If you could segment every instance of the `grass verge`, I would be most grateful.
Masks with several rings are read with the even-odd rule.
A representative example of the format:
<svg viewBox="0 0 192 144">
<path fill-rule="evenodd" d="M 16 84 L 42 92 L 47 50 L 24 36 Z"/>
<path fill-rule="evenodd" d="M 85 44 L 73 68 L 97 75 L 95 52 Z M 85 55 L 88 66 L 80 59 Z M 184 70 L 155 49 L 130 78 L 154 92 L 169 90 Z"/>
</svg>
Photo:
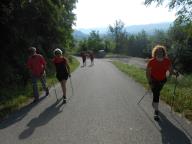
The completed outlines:
<svg viewBox="0 0 192 144">
<path fill-rule="evenodd" d="M 7 88 L 3 90 L 1 90 L 1 93 L 5 94 L 4 95 L 0 97 L 4 97 L 1 99 L 0 106 L 0 119 L 1 119 L 7 116 L 12 112 L 17 110 L 21 108 L 22 106 L 26 105 L 29 101 L 29 100 L 33 98 L 32 86 L 31 83 L 27 83 L 29 84 L 25 86 L 25 88 L 19 86 L 17 87 L 11 88 Z M 72 73 L 79 65 L 80 64 L 78 60 L 71 56 L 70 55 L 69 59 L 71 71 Z M 47 77 L 47 83 L 48 87 L 49 87 L 57 82 L 58 82 L 54 74 L 49 74 Z M 42 89 L 42 88 L 39 82 L 38 84 L 40 92 Z"/>
<path fill-rule="evenodd" d="M 185 75 L 177 79 L 174 77 L 168 78 L 168 80 L 161 92 L 161 99 L 167 103 L 167 104 L 171 105 L 173 98 L 173 91 L 176 83 L 177 81 L 177 85 L 175 93 L 175 97 L 174 101 L 173 108 L 176 112 L 182 113 L 185 117 L 191 121 L 192 121 L 192 75 Z M 125 64 L 121 62 L 117 61 L 113 61 L 115 62 L 112 62 L 117 68 L 131 77 L 136 81 L 140 83 L 141 83 L 146 89 L 148 85 L 145 73 L 145 70 L 143 69 L 138 68 L 131 65 Z"/>
</svg>

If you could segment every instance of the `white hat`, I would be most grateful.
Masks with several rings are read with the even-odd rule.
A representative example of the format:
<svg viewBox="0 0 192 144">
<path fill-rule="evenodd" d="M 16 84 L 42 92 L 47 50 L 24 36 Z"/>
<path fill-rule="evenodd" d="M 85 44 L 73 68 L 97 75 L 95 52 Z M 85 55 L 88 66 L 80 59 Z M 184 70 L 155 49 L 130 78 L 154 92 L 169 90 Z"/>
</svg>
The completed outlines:
<svg viewBox="0 0 192 144">
<path fill-rule="evenodd" d="M 61 49 L 57 48 L 53 51 L 54 55 L 62 55 L 62 53 Z"/>
<path fill-rule="evenodd" d="M 29 47 L 29 49 L 28 50 L 31 55 L 34 55 L 36 52 L 36 48 L 34 47 Z"/>
<path fill-rule="evenodd" d="M 30 47 L 29 50 L 30 51 L 34 53 L 35 51 L 36 53 L 36 48 L 34 47 Z"/>
</svg>

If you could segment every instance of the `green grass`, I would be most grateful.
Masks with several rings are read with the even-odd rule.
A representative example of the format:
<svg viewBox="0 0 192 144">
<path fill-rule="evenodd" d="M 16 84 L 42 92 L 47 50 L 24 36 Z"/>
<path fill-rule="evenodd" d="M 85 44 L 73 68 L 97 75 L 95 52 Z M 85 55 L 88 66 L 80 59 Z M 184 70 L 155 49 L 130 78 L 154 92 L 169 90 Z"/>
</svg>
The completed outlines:
<svg viewBox="0 0 192 144">
<path fill-rule="evenodd" d="M 192 121 L 192 75 L 184 75 L 177 79 L 178 84 L 176 88 L 175 94 L 175 98 L 173 107 L 175 111 L 181 113 L 187 118 L 191 121 Z M 136 81 L 140 83 L 141 83 L 146 89 L 148 85 L 145 73 L 145 70 L 135 67 L 131 65 L 125 64 L 121 62 L 117 61 L 114 61 L 113 63 L 117 68 L 131 77 Z M 174 77 L 170 77 L 172 78 L 168 78 L 168 80 L 161 92 L 161 99 L 167 103 L 167 104 L 171 105 L 173 98 L 173 93 L 176 81 L 176 78 Z"/>
<path fill-rule="evenodd" d="M 19 87 L 8 88 L 1 90 L 1 94 L 2 92 L 3 94 L 0 104 L 0 118 L 2 118 L 6 116 L 12 112 L 17 110 L 21 108 L 23 106 L 28 104 L 33 97 L 32 87 L 31 83 L 27 83 L 29 84 L 25 86 L 25 88 L 18 86 Z M 69 59 L 71 71 L 72 73 L 79 65 L 80 64 L 78 60 L 77 60 L 71 56 L 70 55 Z M 50 87 L 54 84 L 58 82 L 54 74 L 49 74 L 47 77 L 47 83 L 48 87 Z M 39 90 L 42 91 L 42 88 L 40 82 L 38 82 Z"/>
</svg>

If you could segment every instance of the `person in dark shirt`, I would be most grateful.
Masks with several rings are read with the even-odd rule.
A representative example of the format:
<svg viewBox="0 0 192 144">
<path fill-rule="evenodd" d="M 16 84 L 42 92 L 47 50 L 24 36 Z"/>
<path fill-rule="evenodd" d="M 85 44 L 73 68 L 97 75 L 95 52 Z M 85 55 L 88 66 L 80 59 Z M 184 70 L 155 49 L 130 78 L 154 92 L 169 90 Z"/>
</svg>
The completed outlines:
<svg viewBox="0 0 192 144">
<path fill-rule="evenodd" d="M 63 93 L 63 103 L 66 103 L 66 83 L 69 76 L 70 78 L 70 69 L 67 58 L 62 55 L 62 53 L 61 49 L 57 48 L 54 51 L 54 55 L 53 62 L 55 66 L 56 70 L 56 76 L 61 85 L 61 86 Z"/>
<path fill-rule="evenodd" d="M 83 67 L 87 66 L 86 65 L 86 58 L 87 56 L 85 52 L 81 52 L 81 55 L 83 63 Z"/>
<path fill-rule="evenodd" d="M 94 56 L 93 52 L 89 52 L 89 56 L 91 61 L 91 66 L 94 65 Z"/>
</svg>

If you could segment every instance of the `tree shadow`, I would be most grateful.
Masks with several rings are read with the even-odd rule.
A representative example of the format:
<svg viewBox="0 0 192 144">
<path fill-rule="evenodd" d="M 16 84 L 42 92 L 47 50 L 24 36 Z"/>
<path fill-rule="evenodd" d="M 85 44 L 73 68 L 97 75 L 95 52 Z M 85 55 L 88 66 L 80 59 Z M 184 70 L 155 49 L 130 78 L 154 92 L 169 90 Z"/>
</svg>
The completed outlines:
<svg viewBox="0 0 192 144">
<path fill-rule="evenodd" d="M 60 99 L 46 109 L 37 117 L 32 119 L 27 125 L 27 129 L 26 129 L 19 135 L 19 139 L 25 139 L 31 136 L 35 130 L 37 128 L 43 125 L 45 125 L 52 119 L 57 115 L 63 111 L 59 109 L 61 108 L 60 107 L 64 104 L 59 102 L 63 99 Z"/>
<path fill-rule="evenodd" d="M 42 100 L 46 98 L 46 96 L 42 97 L 41 97 L 38 102 L 33 103 L 33 102 L 27 105 L 16 111 L 12 113 L 8 116 L 7 117 L 2 119 L 0 122 L 0 129 L 3 129 L 8 127 L 15 123 L 19 122 L 21 120 L 30 112 L 33 107 L 39 104 Z"/>
<path fill-rule="evenodd" d="M 160 117 L 160 121 L 158 121 L 158 125 L 159 125 L 161 129 L 160 131 L 162 136 L 162 140 L 163 144 L 191 144 L 191 141 L 187 135 L 181 130 L 174 125 L 167 119 L 165 115 L 163 115 L 160 111 L 159 115 Z"/>
</svg>

